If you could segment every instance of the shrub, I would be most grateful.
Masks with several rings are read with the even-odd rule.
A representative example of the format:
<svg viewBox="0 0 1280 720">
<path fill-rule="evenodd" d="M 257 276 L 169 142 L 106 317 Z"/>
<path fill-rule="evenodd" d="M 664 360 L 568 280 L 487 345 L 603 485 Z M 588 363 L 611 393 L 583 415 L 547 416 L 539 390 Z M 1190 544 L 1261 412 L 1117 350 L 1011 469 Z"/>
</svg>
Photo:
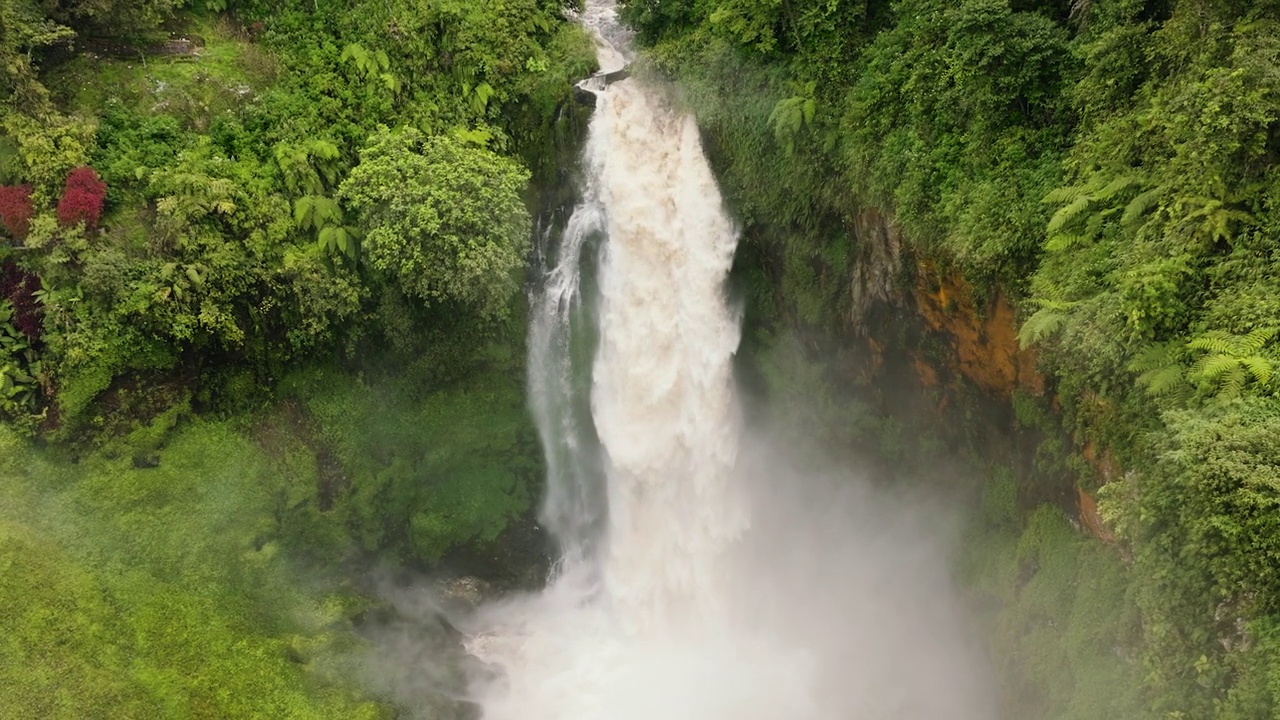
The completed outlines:
<svg viewBox="0 0 1280 720">
<path fill-rule="evenodd" d="M 77 167 L 68 173 L 64 191 L 57 207 L 57 217 L 64 226 L 70 226 L 82 220 L 90 230 L 96 228 L 100 218 L 106 194 L 106 185 L 91 167 Z"/>
<path fill-rule="evenodd" d="M 36 275 L 26 272 L 12 263 L 2 263 L 0 267 L 0 300 L 9 299 L 12 303 L 14 313 L 12 321 L 14 326 L 32 340 L 38 339 L 41 327 L 38 305 L 34 293 L 40 289 L 40 280 Z"/>
<path fill-rule="evenodd" d="M 18 240 L 24 239 L 29 229 L 29 223 L 34 213 L 34 208 L 31 199 L 31 185 L 14 185 L 12 186 L 0 186 L 0 221 L 13 239 Z"/>
</svg>

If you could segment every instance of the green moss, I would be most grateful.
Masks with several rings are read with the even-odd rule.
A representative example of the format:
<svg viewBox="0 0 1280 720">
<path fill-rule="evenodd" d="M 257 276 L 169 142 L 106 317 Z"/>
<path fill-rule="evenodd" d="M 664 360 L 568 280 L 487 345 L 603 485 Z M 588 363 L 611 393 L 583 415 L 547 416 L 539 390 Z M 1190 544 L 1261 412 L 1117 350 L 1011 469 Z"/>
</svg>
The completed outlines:
<svg viewBox="0 0 1280 720">
<path fill-rule="evenodd" d="M 290 718 L 385 717 L 387 712 L 315 662 L 298 661 L 297 646 L 336 658 L 356 642 L 338 597 L 322 583 L 298 584 L 281 545 L 281 531 L 270 500 L 276 481 L 270 459 L 256 444 L 225 424 L 198 422 L 177 430 L 157 469 L 137 469 L 124 462 L 90 456 L 75 465 L 34 450 L 0 429 L 0 573 L 0 625 L 6 629 L 0 644 L 0 715 L 9 717 L 72 718 L 95 717 Z"/>
<path fill-rule="evenodd" d="M 250 42 L 228 21 L 213 17 L 187 17 L 185 36 L 196 39 L 191 52 L 178 54 L 146 53 L 140 49 L 134 58 L 121 51 L 122 57 L 87 55 L 78 56 L 54 69 L 44 81 L 70 112 L 93 116 L 113 105 L 122 104 L 182 118 L 188 127 L 205 130 L 214 116 L 235 111 L 275 80 L 280 71 L 279 64 L 269 52 Z"/>
<path fill-rule="evenodd" d="M 350 485 L 336 502 L 353 534 L 367 549 L 393 549 L 407 560 L 436 562 L 451 548 L 493 542 L 511 522 L 528 512 L 542 473 L 534 430 L 525 407 L 523 387 L 508 356 L 507 361 L 493 361 L 451 383 L 429 389 L 413 376 L 388 376 L 360 382 L 333 370 L 313 370 L 293 376 L 285 385 L 284 392 L 300 397 L 316 422 L 317 434 L 342 465 Z"/>
</svg>

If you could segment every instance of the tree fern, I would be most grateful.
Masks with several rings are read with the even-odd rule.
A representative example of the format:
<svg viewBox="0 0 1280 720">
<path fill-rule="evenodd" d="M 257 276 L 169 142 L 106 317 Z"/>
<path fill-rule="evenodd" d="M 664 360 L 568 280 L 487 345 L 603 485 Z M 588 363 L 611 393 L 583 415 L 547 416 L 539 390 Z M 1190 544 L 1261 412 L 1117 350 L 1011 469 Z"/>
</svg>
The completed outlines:
<svg viewBox="0 0 1280 720">
<path fill-rule="evenodd" d="M 1190 341 L 1187 345 L 1189 349 L 1209 352 L 1216 354 L 1235 354 L 1236 348 L 1236 336 L 1221 330 L 1211 330 L 1201 336 Z"/>
<path fill-rule="evenodd" d="M 1127 175 L 1113 179 L 1092 195 L 1095 201 L 1110 200 L 1129 188 L 1139 183 L 1139 178 L 1131 175 Z"/>
<path fill-rule="evenodd" d="M 812 125 L 816 110 L 816 101 L 810 97 L 795 96 L 781 100 L 774 107 L 768 119 L 768 123 L 773 127 L 775 136 L 778 142 L 784 149 L 788 155 L 794 154 L 795 148 L 795 138 L 804 128 Z"/>
<path fill-rule="evenodd" d="M 1056 205 L 1068 204 L 1074 202 L 1081 197 L 1085 195 L 1086 188 L 1083 186 L 1063 186 L 1055 189 L 1046 194 L 1042 200 L 1045 204 Z"/>
<path fill-rule="evenodd" d="M 1142 218 L 1153 208 L 1158 205 L 1166 189 L 1162 186 L 1138 194 L 1127 204 L 1121 218 L 1121 224 L 1126 230 L 1135 231 L 1140 226 Z"/>
<path fill-rule="evenodd" d="M 1186 388 L 1185 377 L 1186 369 L 1181 360 L 1181 351 L 1178 343 L 1151 344 L 1133 360 L 1128 364 L 1128 369 L 1139 374 L 1135 381 L 1151 396 L 1163 396 L 1173 394 L 1181 394 Z"/>
<path fill-rule="evenodd" d="M 1261 388 L 1269 388 L 1275 375 L 1273 363 L 1260 353 L 1278 332 L 1276 327 L 1257 328 L 1246 335 L 1236 335 L 1220 330 L 1211 330 L 1187 343 L 1188 349 L 1205 353 L 1193 365 L 1189 373 L 1193 380 L 1209 386 L 1220 399 L 1239 397 L 1251 381 Z"/>
<path fill-rule="evenodd" d="M 1026 348 L 1037 344 L 1060 331 L 1064 325 L 1068 316 L 1067 311 L 1076 303 L 1063 301 L 1039 300 L 1041 307 L 1024 322 L 1018 334 L 1019 343 L 1021 347 Z"/>
<path fill-rule="evenodd" d="M 1200 357 L 1192 367 L 1193 374 L 1207 380 L 1216 381 L 1226 372 L 1240 365 L 1239 359 L 1226 354 L 1211 354 Z"/>
<path fill-rule="evenodd" d="M 287 189 L 292 193 L 298 195 L 319 195 L 336 185 L 344 168 L 340 150 L 336 144 L 328 140 L 318 138 L 300 144 L 278 143 L 274 149 L 274 157 L 283 177 Z"/>
<path fill-rule="evenodd" d="M 1085 236 L 1091 238 L 1101 235 L 1105 223 L 1114 215 L 1119 212 L 1119 208 L 1107 208 L 1090 214 L 1085 224 Z"/>
<path fill-rule="evenodd" d="M 1248 357 L 1240 358 L 1240 364 L 1245 367 L 1255 380 L 1261 385 L 1266 386 L 1270 384 L 1274 376 L 1274 369 L 1270 361 L 1265 358 L 1257 356 L 1250 356 Z"/>
<path fill-rule="evenodd" d="M 1241 396 L 1247 383 L 1246 373 L 1239 362 L 1232 362 L 1219 373 L 1210 377 L 1205 378 L 1216 383 L 1217 390 L 1216 395 L 1217 399 L 1233 399 Z"/>
<path fill-rule="evenodd" d="M 1186 387 L 1185 378 L 1185 368 L 1180 364 L 1176 364 L 1141 374 L 1137 379 L 1139 383 L 1144 386 L 1148 394 L 1155 397 L 1167 395 L 1178 395 L 1179 390 Z"/>
<path fill-rule="evenodd" d="M 1141 177 L 1134 175 L 1124 175 L 1107 180 L 1104 176 L 1096 175 L 1083 185 L 1056 188 L 1044 196 L 1043 202 L 1060 206 L 1051 218 L 1045 232 L 1050 236 L 1055 236 L 1085 217 L 1084 237 L 1091 238 L 1101 234 L 1105 224 L 1124 208 L 1122 219 L 1129 216 L 1131 209 L 1137 218 L 1144 212 L 1146 203 L 1159 196 L 1158 192 L 1146 198 L 1135 207 L 1132 200 L 1125 204 L 1123 198 L 1142 183 Z M 1137 197 L 1143 197 L 1147 193 L 1142 193 Z"/>
<path fill-rule="evenodd" d="M 1192 197 L 1181 199 L 1177 205 L 1177 209 L 1186 212 L 1181 217 L 1178 227 L 1192 242 L 1211 244 L 1220 241 L 1229 241 L 1236 234 L 1233 225 L 1251 223 L 1254 219 L 1249 213 L 1230 207 L 1225 201 L 1213 198 Z"/>
<path fill-rule="evenodd" d="M 1060 252 L 1065 251 L 1083 244 L 1089 240 L 1084 235 L 1067 233 L 1057 233 L 1049 236 L 1045 243 L 1044 248 L 1047 252 Z"/>
<path fill-rule="evenodd" d="M 1277 334 L 1278 329 L 1275 327 L 1263 327 L 1254 330 L 1242 337 L 1240 346 L 1241 354 L 1247 353 L 1252 354 L 1260 352 Z"/>
<path fill-rule="evenodd" d="M 318 175 L 322 177 L 327 187 L 334 187 L 337 183 L 343 167 L 340 149 L 336 144 L 326 139 L 318 138 L 305 143 L 304 148 L 308 163 Z"/>
<path fill-rule="evenodd" d="M 1052 235 L 1059 233 L 1064 227 L 1081 216 L 1091 206 L 1092 200 L 1088 195 L 1081 195 L 1054 213 L 1046 229 L 1047 234 Z"/>
<path fill-rule="evenodd" d="M 1255 354 L 1262 350 L 1277 334 L 1277 328 L 1273 327 L 1258 328 L 1243 336 L 1239 336 L 1220 330 L 1211 330 L 1187 343 L 1189 349 L 1241 357 Z"/>
</svg>

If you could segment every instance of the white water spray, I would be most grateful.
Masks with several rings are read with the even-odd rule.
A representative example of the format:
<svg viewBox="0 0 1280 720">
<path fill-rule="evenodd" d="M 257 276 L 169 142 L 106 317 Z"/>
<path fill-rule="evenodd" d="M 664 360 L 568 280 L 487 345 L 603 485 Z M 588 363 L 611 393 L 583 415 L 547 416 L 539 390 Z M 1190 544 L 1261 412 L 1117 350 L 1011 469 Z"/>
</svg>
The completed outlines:
<svg viewBox="0 0 1280 720">
<path fill-rule="evenodd" d="M 985 720 L 993 715 L 974 689 L 983 673 L 963 670 L 970 657 L 949 604 L 928 599 L 947 592 L 945 576 L 931 555 L 906 568 L 868 556 L 839 527 L 874 524 L 862 496 L 836 495 L 810 505 L 784 493 L 764 508 L 743 475 L 760 475 L 767 460 L 759 451 L 746 452 L 730 364 L 739 340 L 739 318 L 729 308 L 724 287 L 737 241 L 691 116 L 674 109 L 661 90 L 630 79 L 591 88 L 599 94 L 584 157 L 583 200 L 565 227 L 552 267 L 534 298 L 530 361 L 531 397 L 548 459 L 548 493 L 541 517 L 562 545 L 562 557 L 545 592 L 482 609 L 467 649 L 497 669 L 499 678 L 473 686 L 487 720 L 832 720 L 850 718 Z M 617 23 L 613 0 L 589 0 L 581 21 L 597 36 L 603 71 L 618 70 L 626 62 L 626 34 Z M 584 299 L 583 254 L 600 241 L 596 291 Z M 585 337 L 595 341 L 588 386 L 580 381 Z"/>
</svg>

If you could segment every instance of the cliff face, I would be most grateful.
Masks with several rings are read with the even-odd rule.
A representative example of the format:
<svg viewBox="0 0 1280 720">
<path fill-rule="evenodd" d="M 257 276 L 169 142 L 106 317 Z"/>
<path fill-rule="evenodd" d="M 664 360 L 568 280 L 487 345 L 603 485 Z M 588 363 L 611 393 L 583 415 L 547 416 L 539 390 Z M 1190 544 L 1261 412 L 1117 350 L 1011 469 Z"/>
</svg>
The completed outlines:
<svg viewBox="0 0 1280 720">
<path fill-rule="evenodd" d="M 1035 351 L 1021 348 L 1017 337 L 1019 316 L 1010 298 L 1000 289 L 980 293 L 958 273 L 943 268 L 905 242 L 890 216 L 873 209 L 862 211 L 851 225 L 857 251 L 850 273 L 850 311 L 838 344 L 847 348 L 845 374 L 879 401 L 879 411 L 902 421 L 906 427 L 925 427 L 939 432 L 952 446 L 979 459 L 1001 461 L 1013 468 L 1018 476 L 1019 496 L 1025 506 L 1051 501 L 1073 516 L 1083 531 L 1105 540 L 1115 539 L 1100 517 L 1094 498 L 1065 473 L 1046 472 L 1036 461 L 1036 452 L 1046 436 L 1043 430 L 1018 422 L 1014 408 L 1015 396 L 1056 412 L 1057 402 L 1050 384 L 1037 369 Z M 1103 483 L 1118 472 L 1106 451 L 1088 446 L 1081 453 Z"/>
<path fill-rule="evenodd" d="M 998 291 L 983 299 L 977 299 L 963 278 L 953 273 L 943 273 L 930 263 L 921 261 L 912 290 L 914 309 L 928 330 L 939 336 L 951 351 L 943 360 L 950 377 L 967 380 L 988 393 L 1008 398 L 1017 389 L 1037 398 L 1045 393 L 1045 379 L 1036 372 L 1034 351 L 1020 349 L 1017 337 L 1016 312 L 1004 294 Z"/>
</svg>

